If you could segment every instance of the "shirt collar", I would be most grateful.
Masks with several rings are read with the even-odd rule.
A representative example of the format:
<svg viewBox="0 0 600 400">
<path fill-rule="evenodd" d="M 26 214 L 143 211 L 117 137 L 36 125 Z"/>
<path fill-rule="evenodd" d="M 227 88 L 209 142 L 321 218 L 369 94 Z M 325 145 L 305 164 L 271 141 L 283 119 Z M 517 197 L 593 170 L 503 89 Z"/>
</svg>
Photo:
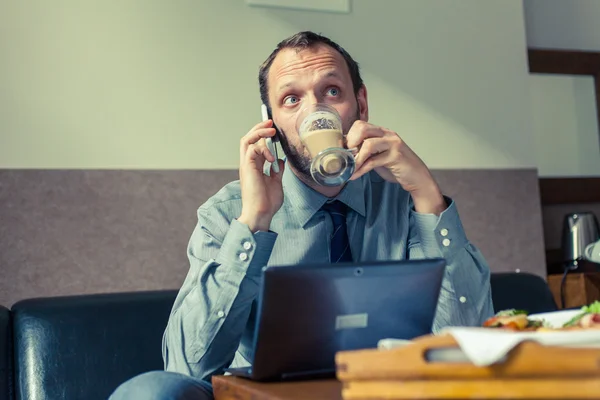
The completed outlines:
<svg viewBox="0 0 600 400">
<path fill-rule="evenodd" d="M 285 203 L 288 203 L 294 213 L 300 221 L 303 227 L 328 200 L 338 200 L 345 204 L 363 217 L 365 216 L 364 180 L 368 174 L 354 181 L 349 181 L 338 195 L 334 199 L 330 199 L 311 188 L 304 183 L 287 167 L 284 172 L 283 181 Z"/>
</svg>

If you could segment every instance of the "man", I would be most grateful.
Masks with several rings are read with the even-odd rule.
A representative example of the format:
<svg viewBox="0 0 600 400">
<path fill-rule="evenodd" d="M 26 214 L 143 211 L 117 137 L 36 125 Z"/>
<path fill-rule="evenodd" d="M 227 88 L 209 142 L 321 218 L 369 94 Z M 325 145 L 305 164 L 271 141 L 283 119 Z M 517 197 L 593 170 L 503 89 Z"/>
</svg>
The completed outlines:
<svg viewBox="0 0 600 400">
<path fill-rule="evenodd" d="M 358 261 L 444 257 L 448 263 L 440 295 L 434 326 L 436 331 L 447 325 L 480 325 L 492 312 L 488 266 L 478 251 L 466 238 L 453 201 L 443 196 L 427 167 L 396 132 L 368 123 L 369 113 L 366 88 L 361 79 L 358 65 L 347 52 L 331 40 L 311 32 L 301 32 L 281 42 L 260 68 L 259 81 L 262 100 L 271 111 L 272 119 L 257 124 L 240 140 L 240 180 L 229 184 L 199 208 L 197 225 L 188 246 L 190 270 L 174 304 L 163 340 L 163 354 L 166 372 L 154 372 L 137 377 L 121 386 L 114 398 L 211 398 L 210 376 L 222 373 L 224 368 L 248 365 L 251 358 L 256 299 L 262 266 L 269 264 L 293 264 L 304 262 Z M 358 147 L 355 172 L 348 184 L 338 187 L 322 187 L 313 182 L 310 173 L 310 157 L 300 140 L 294 123 L 300 108 L 315 103 L 324 103 L 334 107 L 340 115 L 348 148 Z M 280 173 L 263 174 L 263 163 L 276 161 L 262 140 L 276 135 L 274 124 L 279 128 L 281 143 L 288 161 L 279 161 Z M 331 216 L 335 214 L 346 214 L 343 222 Z M 338 234 L 340 230 L 344 233 L 341 243 Z"/>
</svg>

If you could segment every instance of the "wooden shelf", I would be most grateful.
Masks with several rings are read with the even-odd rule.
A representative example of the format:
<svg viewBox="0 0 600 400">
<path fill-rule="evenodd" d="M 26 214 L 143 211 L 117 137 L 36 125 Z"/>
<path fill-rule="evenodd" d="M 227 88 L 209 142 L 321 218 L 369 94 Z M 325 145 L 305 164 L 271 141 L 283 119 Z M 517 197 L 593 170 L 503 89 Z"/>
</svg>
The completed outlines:
<svg viewBox="0 0 600 400">
<path fill-rule="evenodd" d="M 572 272 L 567 275 L 565 283 L 564 293 L 565 297 L 565 308 L 579 307 L 590 304 L 597 300 L 600 300 L 600 272 L 592 272 L 582 273 Z M 553 294 L 555 301 L 559 307 L 561 307 L 561 297 L 560 299 L 562 274 L 554 274 L 548 276 L 548 284 Z"/>
<path fill-rule="evenodd" d="M 600 178 L 590 177 L 588 178 L 539 178 L 541 205 L 570 204 L 593 203 L 600 203 Z"/>
</svg>

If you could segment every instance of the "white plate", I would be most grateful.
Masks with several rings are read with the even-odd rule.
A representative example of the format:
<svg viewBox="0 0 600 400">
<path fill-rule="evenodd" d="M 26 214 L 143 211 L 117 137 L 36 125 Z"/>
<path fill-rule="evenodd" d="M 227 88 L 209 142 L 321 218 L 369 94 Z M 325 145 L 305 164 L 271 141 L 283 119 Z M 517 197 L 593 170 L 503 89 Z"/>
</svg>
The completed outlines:
<svg viewBox="0 0 600 400">
<path fill-rule="evenodd" d="M 552 328 L 558 328 L 563 326 L 567 322 L 577 315 L 582 313 L 581 308 L 576 310 L 565 310 L 552 312 L 533 314 L 527 316 L 531 319 L 538 320 L 543 320 L 547 322 Z"/>
</svg>

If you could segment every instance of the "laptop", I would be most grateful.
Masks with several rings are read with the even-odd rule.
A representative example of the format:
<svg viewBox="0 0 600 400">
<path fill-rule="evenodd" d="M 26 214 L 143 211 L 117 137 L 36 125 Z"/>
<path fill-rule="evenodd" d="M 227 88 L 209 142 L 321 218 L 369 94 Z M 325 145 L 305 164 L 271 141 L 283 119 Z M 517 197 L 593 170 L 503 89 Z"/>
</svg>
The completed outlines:
<svg viewBox="0 0 600 400">
<path fill-rule="evenodd" d="M 258 298 L 252 367 L 226 369 L 229 373 L 259 381 L 304 379 L 336 375 L 335 354 L 339 351 L 369 348 L 376 348 L 378 341 L 385 338 L 408 339 L 431 333 L 446 263 L 444 259 L 427 259 L 361 263 L 319 264 L 288 266 L 273 266 L 265 268 Z"/>
</svg>

